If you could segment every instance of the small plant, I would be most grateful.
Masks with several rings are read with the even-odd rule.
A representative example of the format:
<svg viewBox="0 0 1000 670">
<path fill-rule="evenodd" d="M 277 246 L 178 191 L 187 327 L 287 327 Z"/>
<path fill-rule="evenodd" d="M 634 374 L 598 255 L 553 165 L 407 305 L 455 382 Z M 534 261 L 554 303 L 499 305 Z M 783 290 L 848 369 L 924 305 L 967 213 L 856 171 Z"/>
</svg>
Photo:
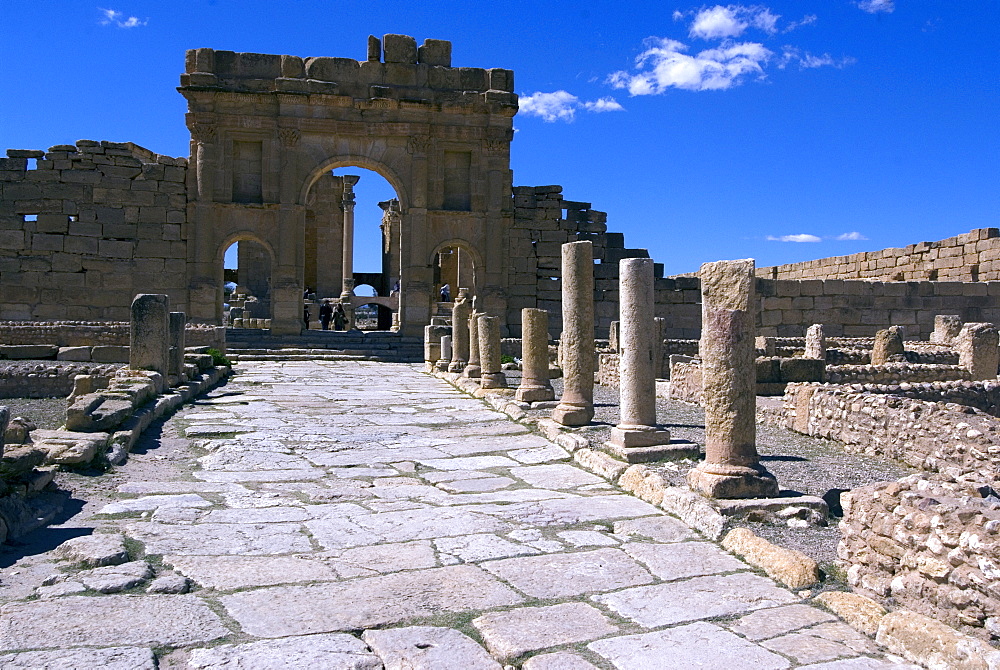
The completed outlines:
<svg viewBox="0 0 1000 670">
<path fill-rule="evenodd" d="M 507 355 L 502 355 L 501 358 L 501 364 L 515 363 L 516 362 L 513 356 Z"/>
<path fill-rule="evenodd" d="M 225 367 L 231 366 L 231 362 L 220 350 L 213 348 L 209 348 L 205 352 L 213 358 L 213 365 L 218 367 L 227 366 Z"/>
</svg>

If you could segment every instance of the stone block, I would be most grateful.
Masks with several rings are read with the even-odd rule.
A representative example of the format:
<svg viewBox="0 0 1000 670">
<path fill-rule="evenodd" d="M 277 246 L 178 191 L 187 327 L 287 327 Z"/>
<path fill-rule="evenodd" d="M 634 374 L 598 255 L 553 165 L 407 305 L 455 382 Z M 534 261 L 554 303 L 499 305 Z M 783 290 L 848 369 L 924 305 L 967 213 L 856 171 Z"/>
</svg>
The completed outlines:
<svg viewBox="0 0 1000 670">
<path fill-rule="evenodd" d="M 78 346 L 74 347 L 60 347 L 55 360 L 66 361 L 87 362 L 91 360 L 91 347 L 85 346 Z"/>
<path fill-rule="evenodd" d="M 413 64 L 417 63 L 418 57 L 417 47 L 415 39 L 411 36 L 395 34 L 385 34 L 382 39 L 382 43 L 385 63 L 406 63 Z"/>
<path fill-rule="evenodd" d="M 129 363 L 129 347 L 125 346 L 103 345 L 93 346 L 91 353 L 91 361 L 98 363 Z"/>
<path fill-rule="evenodd" d="M 56 358 L 59 348 L 54 345 L 0 345 L 0 358 L 12 360 L 52 360 Z"/>
<path fill-rule="evenodd" d="M 417 58 L 419 63 L 434 66 L 451 67 L 452 45 L 451 41 L 431 39 L 426 39 L 417 51 Z"/>
<path fill-rule="evenodd" d="M 824 380 L 826 360 L 801 358 L 781 358 L 779 362 L 780 377 L 779 381 L 786 382 L 820 382 Z"/>
</svg>

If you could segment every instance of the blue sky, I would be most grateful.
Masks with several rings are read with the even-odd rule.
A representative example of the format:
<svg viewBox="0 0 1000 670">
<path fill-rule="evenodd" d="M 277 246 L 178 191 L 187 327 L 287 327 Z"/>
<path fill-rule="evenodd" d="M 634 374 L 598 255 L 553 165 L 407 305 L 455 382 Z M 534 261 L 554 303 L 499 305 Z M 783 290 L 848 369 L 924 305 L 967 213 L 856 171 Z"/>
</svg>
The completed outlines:
<svg viewBox="0 0 1000 670">
<path fill-rule="evenodd" d="M 648 248 L 669 274 L 694 270 L 705 260 L 751 257 L 770 265 L 944 238 L 979 227 L 1000 225 L 1000 58 L 997 54 L 999 1 L 835 0 L 734 5 L 630 2 L 364 2 L 189 0 L 184 2 L 5 0 L 0 33 L 5 48 L 0 63 L 0 148 L 42 148 L 83 138 L 135 142 L 163 154 L 188 155 L 184 99 L 175 91 L 187 48 L 199 47 L 297 55 L 366 58 L 366 35 L 392 33 L 452 40 L 454 65 L 513 68 L 523 110 L 516 117 L 512 164 L 516 185 L 563 184 L 566 199 L 587 201 L 608 213 L 609 229 L 625 233 L 627 246 Z M 359 270 L 370 269 L 377 254 L 377 201 L 392 194 L 371 172 L 359 184 Z"/>
</svg>

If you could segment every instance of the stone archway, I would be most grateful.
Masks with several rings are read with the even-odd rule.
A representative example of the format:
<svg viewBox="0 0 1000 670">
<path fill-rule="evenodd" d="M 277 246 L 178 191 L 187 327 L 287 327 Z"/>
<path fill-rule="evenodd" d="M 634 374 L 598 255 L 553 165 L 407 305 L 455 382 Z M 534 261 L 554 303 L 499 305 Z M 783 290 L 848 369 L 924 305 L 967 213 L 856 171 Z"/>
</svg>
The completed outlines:
<svg viewBox="0 0 1000 670">
<path fill-rule="evenodd" d="M 223 291 L 226 253 L 232 245 L 239 244 L 237 266 L 237 287 L 233 296 L 240 295 L 239 305 L 230 304 L 231 309 L 235 308 L 240 312 L 237 318 L 272 319 L 270 290 L 272 268 L 274 264 L 274 248 L 266 241 L 260 239 L 250 231 L 241 231 L 233 234 L 222 241 L 216 252 L 217 275 L 222 278 L 216 299 L 219 310 L 223 309 Z"/>
<path fill-rule="evenodd" d="M 250 230 L 274 246 L 272 333 L 298 333 L 301 327 L 301 301 L 306 265 L 305 242 L 311 188 L 334 167 L 352 165 L 374 170 L 387 179 L 397 191 L 399 234 L 399 308 L 402 333 L 417 336 L 429 322 L 434 270 L 425 259 L 446 240 L 457 240 L 480 255 L 480 295 L 487 296 L 491 313 L 506 313 L 506 233 L 514 217 L 508 152 L 517 102 L 510 70 L 451 67 L 451 43 L 428 39 L 419 49 L 411 36 L 386 35 L 382 41 L 370 37 L 368 59 L 306 58 L 197 49 L 189 51 L 179 90 L 188 101 L 187 124 L 192 133 L 193 198 L 189 207 L 193 244 L 189 244 L 191 305 L 201 304 L 200 296 L 216 293 L 210 254 L 237 228 Z M 191 317 L 211 321 L 219 316 L 197 308 Z"/>
</svg>

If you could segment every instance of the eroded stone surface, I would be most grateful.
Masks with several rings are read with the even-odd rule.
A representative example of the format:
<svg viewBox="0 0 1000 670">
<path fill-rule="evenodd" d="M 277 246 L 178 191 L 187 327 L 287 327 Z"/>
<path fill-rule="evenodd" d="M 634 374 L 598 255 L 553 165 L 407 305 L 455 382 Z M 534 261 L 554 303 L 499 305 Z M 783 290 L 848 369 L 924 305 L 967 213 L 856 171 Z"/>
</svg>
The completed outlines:
<svg viewBox="0 0 1000 670">
<path fill-rule="evenodd" d="M 233 670 L 248 668 L 259 670 L 281 670 L 297 668 L 322 668 L 332 670 L 382 670 L 383 664 L 362 641 L 349 634 L 320 634 L 316 635 L 290 637 L 278 640 L 268 640 L 236 645 L 223 645 L 208 649 L 196 649 L 191 652 L 187 667 L 192 670 L 222 669 Z"/>
<path fill-rule="evenodd" d="M 609 619 L 594 608 L 584 603 L 567 603 L 544 607 L 528 607 L 486 614 L 475 619 L 472 623 L 480 632 L 488 649 L 497 657 L 503 660 L 514 659 L 526 653 L 559 645 L 592 640 L 615 633 L 619 630 Z"/>
<path fill-rule="evenodd" d="M 607 591 L 653 582 L 654 578 L 644 568 L 617 549 L 600 549 L 592 551 L 508 559 L 483 563 L 482 567 L 529 595 L 538 598 L 555 598 Z"/>
<path fill-rule="evenodd" d="M 35 670 L 42 668 L 49 670 L 79 670 L 83 668 L 100 668 L 104 670 L 155 670 L 157 666 L 153 652 L 150 648 L 128 647 L 112 647 L 100 649 L 63 649 L 56 651 L 33 651 L 0 655 L 0 668 L 9 669 L 22 668 Z"/>
<path fill-rule="evenodd" d="M 645 565 L 654 575 L 664 580 L 673 580 L 690 577 L 715 574 L 745 570 L 747 566 L 743 563 L 722 551 L 714 545 L 704 542 L 682 542 L 666 544 L 639 543 L 635 542 L 623 545 L 623 550 L 630 556 Z"/>
<path fill-rule="evenodd" d="M 464 670 L 502 670 L 502 666 L 495 660 L 474 640 L 454 629 L 428 626 L 413 626 L 409 627 L 365 631 L 362 637 L 384 664 L 386 670 L 436 670 L 440 668 L 460 668 Z"/>
<path fill-rule="evenodd" d="M 835 621 L 834 617 L 818 608 L 800 604 L 761 610 L 742 617 L 728 627 L 733 631 L 753 641 L 757 641 L 779 636 L 805 627 L 821 623 Z"/>
</svg>

